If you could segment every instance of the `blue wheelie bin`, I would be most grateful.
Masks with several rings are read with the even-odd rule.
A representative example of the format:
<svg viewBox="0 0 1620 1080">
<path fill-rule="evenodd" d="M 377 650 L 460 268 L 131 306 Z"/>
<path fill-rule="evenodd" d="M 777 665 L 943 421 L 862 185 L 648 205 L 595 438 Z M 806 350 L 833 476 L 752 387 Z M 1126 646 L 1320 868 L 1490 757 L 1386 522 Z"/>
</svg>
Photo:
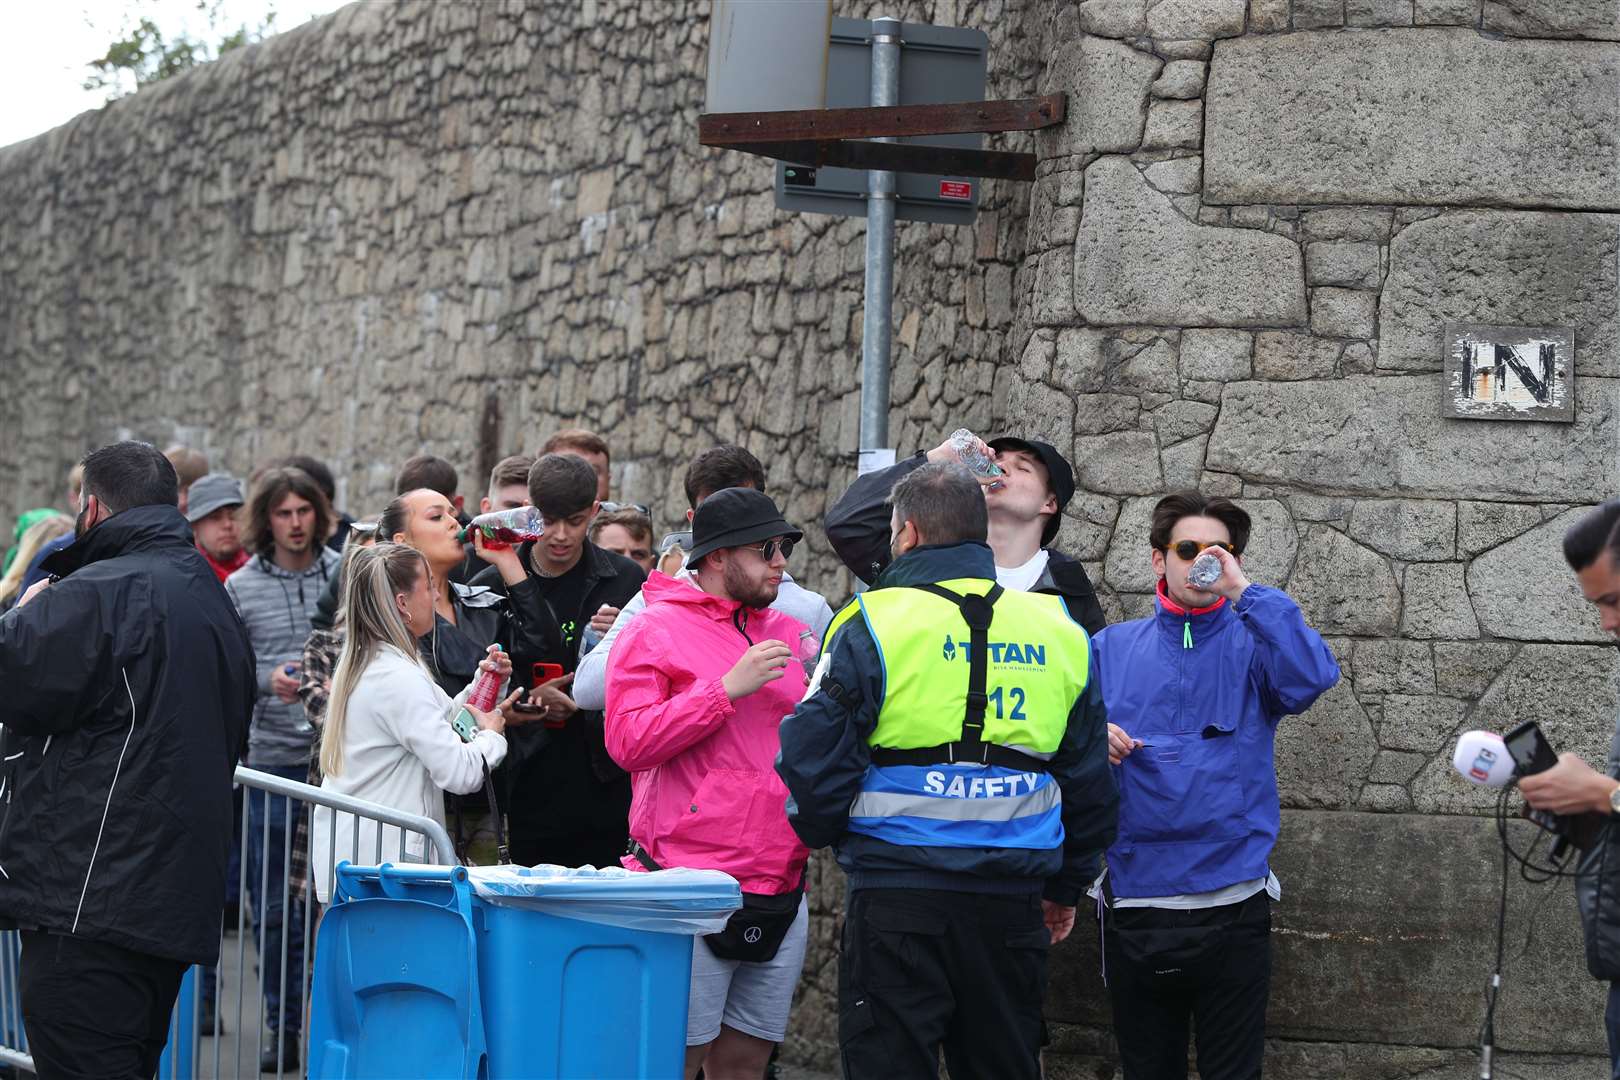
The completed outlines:
<svg viewBox="0 0 1620 1080">
<path fill-rule="evenodd" d="M 399 1077 L 588 1078 L 676 1078 L 682 1076 L 693 935 L 718 930 L 742 901 L 736 881 L 718 872 L 673 870 L 649 874 L 613 869 L 599 871 L 556 868 L 383 866 L 339 866 L 333 905 L 324 916 L 317 939 L 308 1072 L 312 1078 Z"/>
</svg>

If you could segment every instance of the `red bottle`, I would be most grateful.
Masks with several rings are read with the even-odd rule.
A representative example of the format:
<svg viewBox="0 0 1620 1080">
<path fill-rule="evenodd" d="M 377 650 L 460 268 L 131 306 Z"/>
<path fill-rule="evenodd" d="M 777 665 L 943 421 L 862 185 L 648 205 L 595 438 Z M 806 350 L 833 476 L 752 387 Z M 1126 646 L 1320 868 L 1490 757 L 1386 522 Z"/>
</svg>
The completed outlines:
<svg viewBox="0 0 1620 1080">
<path fill-rule="evenodd" d="M 484 712 L 490 711 L 495 707 L 500 689 L 501 677 L 497 671 L 481 669 L 466 700 L 467 705 Z"/>
<path fill-rule="evenodd" d="M 539 510 L 530 505 L 507 510 L 488 513 L 475 517 L 461 533 L 460 538 L 463 542 L 469 542 L 475 530 L 483 534 L 486 547 L 493 549 L 505 548 L 528 541 L 538 540 L 544 532 L 546 523 Z"/>
</svg>

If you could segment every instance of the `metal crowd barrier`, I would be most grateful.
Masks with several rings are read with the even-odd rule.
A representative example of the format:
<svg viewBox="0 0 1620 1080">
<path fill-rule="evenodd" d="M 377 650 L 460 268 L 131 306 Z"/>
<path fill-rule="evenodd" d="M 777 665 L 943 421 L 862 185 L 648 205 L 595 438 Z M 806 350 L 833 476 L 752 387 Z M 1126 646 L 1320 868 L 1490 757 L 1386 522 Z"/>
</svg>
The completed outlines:
<svg viewBox="0 0 1620 1080">
<path fill-rule="evenodd" d="M 360 821 L 377 822 L 373 862 L 407 861 L 407 837 L 420 834 L 429 848 L 430 861 L 453 865 L 457 860 L 447 830 L 439 822 L 240 766 L 234 777 L 245 795 L 240 840 L 239 902 L 234 946 L 222 926 L 220 964 L 215 968 L 211 1026 L 202 1025 L 208 976 L 200 965 L 189 970 L 182 985 L 158 1075 L 161 1080 L 185 1080 L 257 1077 L 266 1045 L 266 955 L 279 957 L 275 981 L 286 1027 L 289 959 L 295 959 L 299 1041 L 297 1060 L 282 1060 L 261 1075 L 300 1077 L 307 1073 L 308 1017 L 317 903 L 313 873 L 325 871 L 329 881 L 335 866 L 314 867 L 312 851 L 308 870 L 298 882 L 290 880 L 296 819 L 305 815 L 310 841 L 314 839 L 313 806 L 320 805 L 335 810 L 327 827 L 327 850 L 336 862 L 339 813 L 345 815 L 356 862 L 367 853 L 360 850 Z M 18 992 L 19 934 L 12 930 L 0 934 L 0 1075 L 8 1068 L 32 1074 L 36 1071 L 27 1047 Z M 281 929 L 273 931 L 263 913 L 271 909 L 272 869 L 279 857 Z M 264 807 L 259 835 L 250 835 L 250 802 L 262 798 Z M 278 806 L 283 812 L 279 852 L 272 850 L 272 826 Z M 397 828 L 398 844 L 384 851 L 384 825 Z M 289 931 L 301 926 L 301 944 L 289 958 Z M 258 862 L 258 889 L 250 890 L 249 865 Z M 254 843 L 261 855 L 250 859 Z M 235 980 L 226 980 L 232 966 Z M 227 1014 L 235 1022 L 227 1029 Z M 234 949 L 234 965 L 227 950 Z"/>
</svg>

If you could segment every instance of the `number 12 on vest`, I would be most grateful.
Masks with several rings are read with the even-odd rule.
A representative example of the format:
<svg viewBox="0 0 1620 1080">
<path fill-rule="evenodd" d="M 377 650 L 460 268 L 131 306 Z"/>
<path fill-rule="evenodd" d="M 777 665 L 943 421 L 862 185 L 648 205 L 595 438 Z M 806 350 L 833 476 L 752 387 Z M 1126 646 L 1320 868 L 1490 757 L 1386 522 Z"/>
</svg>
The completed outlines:
<svg viewBox="0 0 1620 1080">
<path fill-rule="evenodd" d="M 1026 698 L 1024 690 L 1016 687 L 1007 689 L 1007 697 L 1011 705 L 1010 713 L 1004 713 L 1003 692 L 1002 687 L 997 687 L 987 695 L 987 702 L 994 707 L 997 720 L 1010 719 L 1014 721 L 1023 721 L 1027 719 L 1023 709 Z"/>
</svg>

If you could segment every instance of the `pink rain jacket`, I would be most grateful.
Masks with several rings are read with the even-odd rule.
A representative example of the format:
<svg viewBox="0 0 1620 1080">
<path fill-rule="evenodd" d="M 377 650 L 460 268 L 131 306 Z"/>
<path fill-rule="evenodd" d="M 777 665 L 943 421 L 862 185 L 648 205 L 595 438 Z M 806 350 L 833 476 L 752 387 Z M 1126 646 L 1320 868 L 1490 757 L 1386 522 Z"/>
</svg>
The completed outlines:
<svg viewBox="0 0 1620 1080">
<path fill-rule="evenodd" d="M 753 643 L 775 638 L 796 652 L 803 623 L 775 610 L 751 610 L 655 571 L 643 588 L 649 606 L 624 628 L 610 655 L 606 699 L 605 735 L 607 752 L 632 775 L 633 796 L 628 831 L 659 866 L 720 870 L 737 878 L 744 892 L 773 895 L 789 892 L 800 884 L 809 852 L 789 826 L 784 807 L 789 793 L 772 766 L 780 747 L 778 726 L 803 697 L 807 677 L 799 659 L 790 660 L 782 677 L 734 703 L 728 699 L 721 680 Z M 628 855 L 622 864 L 636 871 L 644 868 Z"/>
</svg>

